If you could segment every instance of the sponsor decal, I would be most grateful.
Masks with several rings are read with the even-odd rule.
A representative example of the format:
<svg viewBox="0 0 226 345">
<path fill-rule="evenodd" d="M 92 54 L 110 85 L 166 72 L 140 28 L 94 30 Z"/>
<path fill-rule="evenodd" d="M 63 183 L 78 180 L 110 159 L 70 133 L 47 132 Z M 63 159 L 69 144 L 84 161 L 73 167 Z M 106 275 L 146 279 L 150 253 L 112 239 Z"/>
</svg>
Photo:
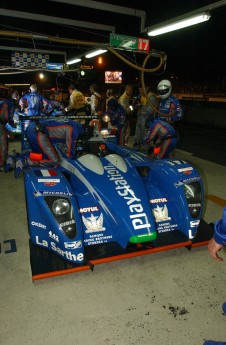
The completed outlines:
<svg viewBox="0 0 226 345">
<path fill-rule="evenodd" d="M 105 235 L 101 233 L 97 233 L 99 234 L 91 234 L 89 238 L 85 239 L 84 238 L 84 243 L 88 245 L 93 245 L 105 243 L 111 242 L 113 237 L 112 236 L 112 235 L 103 236 Z"/>
<path fill-rule="evenodd" d="M 200 222 L 200 220 L 193 220 L 195 221 L 190 221 L 190 225 L 191 227 L 195 227 L 199 226 Z"/>
<path fill-rule="evenodd" d="M 194 235 L 193 234 L 193 233 L 191 229 L 188 230 L 188 235 L 189 239 L 192 239 L 196 236 Z"/>
<path fill-rule="evenodd" d="M 58 191 L 40 191 L 33 193 L 37 196 L 43 195 L 44 196 L 52 196 L 50 195 L 55 196 L 72 196 L 73 194 L 68 192 Z"/>
<path fill-rule="evenodd" d="M 65 249 L 73 249 L 82 248 L 82 241 L 75 241 L 71 242 L 64 242 Z"/>
<path fill-rule="evenodd" d="M 57 183 L 61 180 L 53 177 L 57 176 L 57 172 L 55 170 L 51 169 L 41 169 L 39 170 L 34 170 L 34 172 L 37 178 L 38 178 L 38 182 L 49 183 L 45 185 L 52 186 L 51 182 L 52 183 Z"/>
<path fill-rule="evenodd" d="M 41 169 L 39 170 L 34 170 L 35 175 L 38 177 L 48 177 L 57 176 L 57 172 L 55 170 L 51 169 Z"/>
<path fill-rule="evenodd" d="M 185 167 L 187 168 L 182 168 L 178 169 L 178 172 L 182 172 L 184 174 L 191 174 L 193 169 L 193 167 Z"/>
<path fill-rule="evenodd" d="M 72 220 L 64 222 L 59 225 L 61 227 L 73 224 L 75 223 L 75 221 L 73 218 Z"/>
<path fill-rule="evenodd" d="M 163 233 L 173 231 L 177 229 L 178 228 L 178 224 L 172 224 L 169 222 L 165 223 L 161 223 L 157 224 L 157 229 L 158 233 Z"/>
<path fill-rule="evenodd" d="M 103 231 L 107 229 L 103 227 L 103 214 L 101 213 L 99 217 L 92 214 L 90 215 L 92 216 L 85 218 L 83 215 L 82 218 L 83 222 L 86 228 L 85 232 L 87 233 L 91 233 L 101 231 Z"/>
<path fill-rule="evenodd" d="M 32 220 L 31 225 L 34 226 L 45 229 L 47 228 L 47 226 L 38 222 L 33 221 Z"/>
<path fill-rule="evenodd" d="M 201 176 L 195 176 L 197 177 L 193 177 L 181 180 L 175 183 L 174 184 L 176 188 L 177 188 L 183 185 L 184 184 L 185 184 L 201 180 Z"/>
<path fill-rule="evenodd" d="M 51 231 L 48 232 L 49 237 L 56 241 L 57 242 L 59 242 L 59 238 L 58 235 L 55 234 Z"/>
<path fill-rule="evenodd" d="M 46 186 L 51 186 L 51 187 L 56 185 L 56 182 L 47 182 L 43 184 Z"/>
<path fill-rule="evenodd" d="M 40 240 L 38 236 L 36 236 L 35 239 L 37 245 L 50 249 L 57 253 L 63 257 L 71 261 L 78 262 L 76 261 L 82 262 L 84 259 L 84 255 L 83 253 L 73 254 L 71 251 L 63 250 L 58 247 L 57 247 L 56 243 L 52 242 L 50 242 L 50 248 L 48 242 L 45 240 Z"/>
<path fill-rule="evenodd" d="M 157 199 L 151 199 L 150 202 L 151 204 L 155 204 L 160 203 L 168 202 L 168 199 L 166 198 L 159 198 Z"/>
<path fill-rule="evenodd" d="M 171 220 L 171 217 L 168 216 L 168 209 L 166 205 L 166 204 L 162 207 L 161 207 L 157 205 L 157 207 L 152 210 L 153 212 L 153 216 L 154 214 L 155 220 L 156 222 L 160 222 L 168 220 Z"/>
<path fill-rule="evenodd" d="M 193 203 L 195 204 L 188 204 L 189 209 L 191 207 L 201 207 L 201 203 L 195 203 L 197 204 Z"/>
<path fill-rule="evenodd" d="M 128 184 L 127 182 L 117 169 L 112 165 L 109 165 L 104 167 L 105 170 L 107 170 L 107 176 L 111 182 L 115 184 L 115 188 L 119 196 L 123 198 L 128 206 L 129 209 L 131 222 L 134 229 L 135 230 L 143 229 L 146 228 L 150 229 L 151 225 L 148 222 L 148 218 L 146 213 L 144 212 L 142 204 L 140 199 L 136 197 L 135 193 Z"/>
<path fill-rule="evenodd" d="M 92 207 L 80 208 L 79 211 L 81 213 L 94 212 L 99 211 L 99 208 L 96 206 Z"/>
<path fill-rule="evenodd" d="M 172 166 L 184 164 L 188 163 L 187 162 L 183 160 L 167 160 L 166 163 Z"/>
</svg>

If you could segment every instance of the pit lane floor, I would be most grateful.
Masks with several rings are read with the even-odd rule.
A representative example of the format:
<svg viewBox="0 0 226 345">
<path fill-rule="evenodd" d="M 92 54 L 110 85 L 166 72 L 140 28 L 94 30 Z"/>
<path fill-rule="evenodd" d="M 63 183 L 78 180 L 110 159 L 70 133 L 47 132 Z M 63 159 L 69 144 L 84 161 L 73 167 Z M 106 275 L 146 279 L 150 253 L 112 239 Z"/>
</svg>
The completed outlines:
<svg viewBox="0 0 226 345">
<path fill-rule="evenodd" d="M 0 178 L 1 196 L 0 225 L 0 265 L 1 281 L 0 290 L 1 294 L 0 309 L 0 345 L 52 345 L 68 344 L 89 345 L 147 345 L 196 345 L 203 344 L 204 339 L 226 341 L 226 317 L 222 313 L 221 305 L 226 299 L 226 249 L 222 250 L 220 255 L 224 258 L 224 263 L 217 263 L 210 258 L 206 246 L 192 249 L 179 248 L 164 252 L 96 266 L 93 272 L 88 271 L 32 282 L 23 179 L 22 175 L 15 181 L 12 171 L 7 174 L 1 173 Z M 206 204 L 203 217 L 206 222 L 213 222 L 221 217 L 226 196 L 226 167 L 220 164 L 212 163 L 188 154 L 183 151 L 175 150 L 175 158 L 186 160 L 198 168 L 204 179 L 206 195 Z M 18 142 L 11 142 L 8 150 L 18 149 Z"/>
</svg>

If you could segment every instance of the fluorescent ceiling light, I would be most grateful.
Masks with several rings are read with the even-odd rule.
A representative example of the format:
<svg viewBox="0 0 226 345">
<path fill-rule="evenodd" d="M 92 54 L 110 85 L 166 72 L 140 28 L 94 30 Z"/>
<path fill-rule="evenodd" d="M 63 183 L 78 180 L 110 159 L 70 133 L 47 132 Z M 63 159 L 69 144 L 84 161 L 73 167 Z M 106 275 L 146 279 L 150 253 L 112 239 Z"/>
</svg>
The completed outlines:
<svg viewBox="0 0 226 345">
<path fill-rule="evenodd" d="M 81 59 L 79 58 L 75 58 L 77 59 L 70 60 L 65 63 L 68 65 L 69 65 L 77 63 L 81 61 Z"/>
<path fill-rule="evenodd" d="M 87 54 L 86 56 L 85 54 L 85 58 L 92 58 L 93 57 L 107 52 L 107 50 L 101 49 L 97 50 L 96 50 Z"/>
<path fill-rule="evenodd" d="M 208 12 L 204 12 L 193 16 L 186 16 L 188 17 L 183 16 L 183 18 L 179 19 L 179 16 L 177 19 L 160 24 L 149 28 L 148 35 L 151 36 L 155 36 L 163 34 L 169 32 L 177 30 L 183 28 L 193 25 L 209 20 L 211 16 Z"/>
</svg>

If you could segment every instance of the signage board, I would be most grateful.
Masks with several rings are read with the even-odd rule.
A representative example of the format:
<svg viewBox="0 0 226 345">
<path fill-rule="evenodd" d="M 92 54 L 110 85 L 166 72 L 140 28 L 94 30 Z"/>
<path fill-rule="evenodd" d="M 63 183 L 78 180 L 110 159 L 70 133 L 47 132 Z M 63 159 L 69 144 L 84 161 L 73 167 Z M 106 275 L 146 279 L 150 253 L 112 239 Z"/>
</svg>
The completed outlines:
<svg viewBox="0 0 226 345">
<path fill-rule="evenodd" d="M 116 47 L 124 49 L 140 51 L 149 51 L 150 45 L 150 40 L 145 38 L 140 38 L 129 36 L 122 35 L 118 34 L 112 33 L 110 35 L 110 46 Z"/>
</svg>

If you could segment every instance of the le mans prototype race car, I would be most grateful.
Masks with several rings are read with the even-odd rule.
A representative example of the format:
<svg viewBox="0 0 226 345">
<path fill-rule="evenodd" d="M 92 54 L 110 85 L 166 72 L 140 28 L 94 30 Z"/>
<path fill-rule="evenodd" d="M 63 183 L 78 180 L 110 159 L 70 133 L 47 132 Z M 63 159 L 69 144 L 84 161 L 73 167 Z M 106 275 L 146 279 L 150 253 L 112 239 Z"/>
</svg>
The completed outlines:
<svg viewBox="0 0 226 345">
<path fill-rule="evenodd" d="M 51 271 L 56 271 L 70 269 L 79 270 L 92 268 L 94 264 L 120 258 L 145 254 L 159 248 L 171 248 L 183 246 L 192 247 L 197 241 L 197 235 L 200 225 L 204 202 L 204 195 L 202 179 L 197 170 L 184 160 L 170 159 L 157 160 L 151 159 L 144 154 L 128 147 L 120 147 L 96 130 L 91 138 L 78 141 L 75 155 L 75 159 L 68 159 L 56 143 L 56 149 L 61 158 L 60 165 L 54 169 L 45 169 L 37 167 L 28 168 L 24 170 L 26 201 L 30 239 L 31 257 L 31 262 L 33 273 L 33 280 L 43 277 Z M 49 268 L 51 261 L 55 265 L 57 255 L 62 259 L 59 267 Z M 43 269 L 37 268 L 38 264 Z"/>
</svg>

